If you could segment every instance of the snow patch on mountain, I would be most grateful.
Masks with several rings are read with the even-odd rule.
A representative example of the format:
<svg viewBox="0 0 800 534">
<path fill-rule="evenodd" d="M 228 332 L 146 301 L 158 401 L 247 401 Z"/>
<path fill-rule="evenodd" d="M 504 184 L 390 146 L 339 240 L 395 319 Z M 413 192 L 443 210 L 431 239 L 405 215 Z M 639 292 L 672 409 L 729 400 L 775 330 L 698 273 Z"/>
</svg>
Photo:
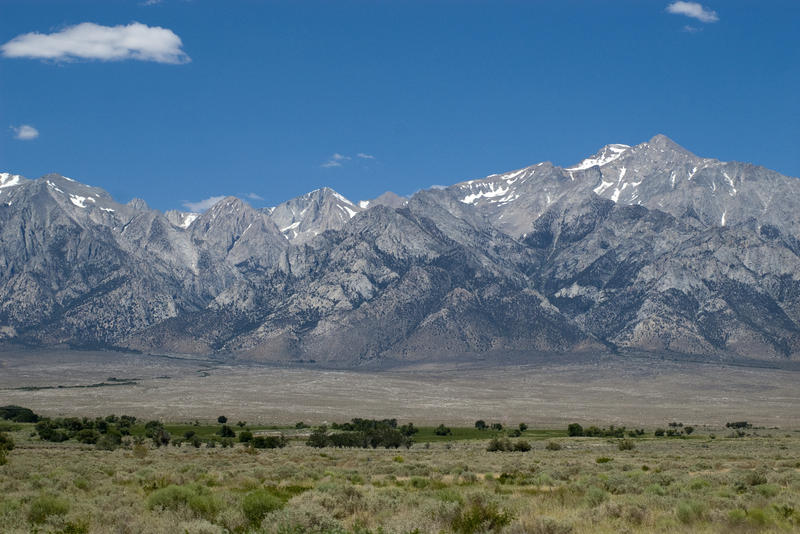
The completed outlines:
<svg viewBox="0 0 800 534">
<path fill-rule="evenodd" d="M 81 196 L 82 195 L 70 194 L 69 196 L 71 203 L 80 208 L 87 208 L 86 202 L 88 201 L 94 203 L 97 201 L 94 198 Z"/>
<path fill-rule="evenodd" d="M 20 184 L 21 175 L 13 175 L 9 173 L 0 173 L 0 188 L 12 187 Z"/>
<path fill-rule="evenodd" d="M 602 148 L 598 153 L 591 157 L 583 160 L 582 162 L 577 165 L 566 169 L 568 171 L 572 171 L 585 170 L 595 166 L 602 166 L 612 162 L 622 156 L 627 150 L 631 148 L 629 145 L 619 144 L 611 144 Z"/>
</svg>

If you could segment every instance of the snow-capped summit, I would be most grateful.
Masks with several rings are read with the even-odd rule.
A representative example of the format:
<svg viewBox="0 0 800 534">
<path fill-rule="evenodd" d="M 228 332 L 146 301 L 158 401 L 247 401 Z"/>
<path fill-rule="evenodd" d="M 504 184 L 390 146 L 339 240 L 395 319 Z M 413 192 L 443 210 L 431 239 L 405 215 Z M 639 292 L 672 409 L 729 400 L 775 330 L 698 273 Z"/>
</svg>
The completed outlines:
<svg viewBox="0 0 800 534">
<path fill-rule="evenodd" d="M 566 170 L 571 171 L 585 170 L 594 166 L 603 166 L 617 159 L 629 149 L 632 148 L 628 145 L 622 144 L 609 144 L 604 147 L 594 155 L 584 160 L 580 163 L 572 167 L 567 168 Z"/>
<path fill-rule="evenodd" d="M 331 188 L 323 187 L 287 201 L 264 212 L 269 214 L 270 218 L 290 241 L 306 241 L 323 232 L 330 229 L 339 229 L 364 208 L 355 204 Z"/>
</svg>

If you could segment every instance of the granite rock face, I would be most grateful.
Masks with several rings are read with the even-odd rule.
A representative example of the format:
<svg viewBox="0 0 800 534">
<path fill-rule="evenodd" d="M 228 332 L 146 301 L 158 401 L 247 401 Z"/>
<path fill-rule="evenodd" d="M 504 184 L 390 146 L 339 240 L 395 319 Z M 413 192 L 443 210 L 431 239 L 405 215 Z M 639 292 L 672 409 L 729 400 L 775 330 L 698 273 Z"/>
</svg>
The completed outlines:
<svg viewBox="0 0 800 534">
<path fill-rule="evenodd" d="M 754 165 L 698 157 L 661 135 L 637 146 L 609 145 L 572 167 L 562 168 L 548 163 L 401 197 L 390 193 L 356 204 L 326 187 L 261 211 L 234 197 L 226 197 L 203 213 L 158 212 L 139 199 L 121 205 L 104 191 L 55 174 L 32 180 L 0 172 L 0 343 L 34 346 L 112 347 L 171 353 L 224 353 L 261 361 L 316 362 L 334 366 L 496 355 L 638 350 L 687 354 L 705 358 L 730 357 L 781 359 L 800 357 L 800 181 Z"/>
</svg>

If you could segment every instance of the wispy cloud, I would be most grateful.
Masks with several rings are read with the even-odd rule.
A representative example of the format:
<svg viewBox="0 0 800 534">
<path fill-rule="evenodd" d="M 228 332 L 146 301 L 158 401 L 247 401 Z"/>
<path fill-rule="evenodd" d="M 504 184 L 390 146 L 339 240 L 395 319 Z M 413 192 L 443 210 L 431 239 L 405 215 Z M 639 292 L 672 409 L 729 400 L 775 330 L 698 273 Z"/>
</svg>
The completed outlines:
<svg viewBox="0 0 800 534">
<path fill-rule="evenodd" d="M 688 17 L 694 18 L 702 22 L 709 23 L 717 22 L 719 18 L 716 12 L 707 8 L 696 2 L 676 1 L 668 5 L 667 12 L 674 14 L 687 16 Z"/>
<path fill-rule="evenodd" d="M 149 6 L 160 4 L 163 0 L 144 0 L 142 3 L 142 5 Z"/>
<path fill-rule="evenodd" d="M 338 153 L 334 153 L 329 160 L 328 160 L 321 165 L 324 168 L 341 167 L 343 163 L 347 161 L 352 159 L 351 157 L 343 155 Z"/>
<path fill-rule="evenodd" d="M 697 27 L 689 25 L 685 25 L 682 29 L 683 32 L 688 33 L 696 33 L 702 31 L 702 28 Z"/>
<path fill-rule="evenodd" d="M 222 200 L 227 197 L 223 196 L 214 196 L 195 202 L 191 202 L 187 201 L 183 203 L 183 206 L 194 212 L 200 212 L 204 211 L 208 209 L 218 202 Z"/>
<path fill-rule="evenodd" d="M 265 199 L 264 198 L 257 194 L 253 192 L 251 192 L 246 195 L 246 197 L 249 199 L 253 200 L 257 200 L 261 201 Z"/>
<path fill-rule="evenodd" d="M 11 127 L 14 132 L 15 139 L 20 140 L 33 140 L 39 137 L 39 132 L 34 126 L 24 124 L 17 127 Z"/>
<path fill-rule="evenodd" d="M 321 167 L 326 168 L 341 167 L 347 162 L 353 159 L 353 157 L 345 155 L 338 153 L 334 153 L 330 158 L 321 165 Z M 359 152 L 354 157 L 361 160 L 376 160 L 376 156 L 367 153 Z"/>
<path fill-rule="evenodd" d="M 166 28 L 149 26 L 136 22 L 127 25 L 107 26 L 87 22 L 65 28 L 58 32 L 47 34 L 33 32 L 20 35 L 0 46 L 3 56 L 11 58 L 27 58 L 58 61 L 85 60 L 117 61 L 130 59 L 175 64 L 190 62 L 190 58 L 182 49 L 182 41 L 174 32 Z"/>
</svg>

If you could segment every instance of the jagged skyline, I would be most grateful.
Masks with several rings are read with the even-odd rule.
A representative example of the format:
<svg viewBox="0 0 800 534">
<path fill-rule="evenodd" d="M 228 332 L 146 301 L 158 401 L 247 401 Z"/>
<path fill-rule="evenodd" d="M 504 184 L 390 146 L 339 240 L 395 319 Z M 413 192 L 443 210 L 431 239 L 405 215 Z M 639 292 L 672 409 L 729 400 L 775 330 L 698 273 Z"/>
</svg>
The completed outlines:
<svg viewBox="0 0 800 534">
<path fill-rule="evenodd" d="M 10 127 L 0 138 L 0 170 L 35 177 L 53 171 L 100 186 L 122 201 L 139 195 L 159 210 L 208 205 L 210 199 L 230 195 L 246 197 L 257 207 L 270 206 L 327 185 L 353 200 L 373 198 L 388 189 L 404 195 L 435 184 L 449 184 L 547 160 L 570 166 L 607 143 L 636 144 L 659 132 L 709 157 L 750 161 L 792 176 L 800 175 L 797 86 L 799 53 L 791 41 L 800 7 L 794 0 L 755 4 L 739 0 L 720 2 L 502 2 L 454 4 L 443 2 L 364 3 L 358 2 L 232 3 L 223 17 L 213 2 L 4 1 L 0 38 L 2 71 L 0 120 Z"/>
</svg>

